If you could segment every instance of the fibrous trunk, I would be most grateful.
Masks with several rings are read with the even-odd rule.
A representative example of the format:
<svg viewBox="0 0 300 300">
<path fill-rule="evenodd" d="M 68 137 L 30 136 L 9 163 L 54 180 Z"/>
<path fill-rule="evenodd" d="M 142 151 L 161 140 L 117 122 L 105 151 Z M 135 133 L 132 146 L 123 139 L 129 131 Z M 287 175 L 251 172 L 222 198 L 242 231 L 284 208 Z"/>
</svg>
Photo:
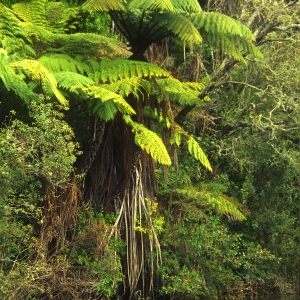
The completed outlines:
<svg viewBox="0 0 300 300">
<path fill-rule="evenodd" d="M 132 131 L 123 121 L 121 116 L 117 116 L 113 121 L 107 123 L 102 141 L 94 161 L 86 177 L 85 184 L 85 202 L 96 211 L 103 207 L 105 213 L 115 212 L 118 216 L 115 229 L 126 243 L 127 250 L 126 256 L 123 257 L 123 271 L 126 278 L 124 282 L 123 297 L 130 299 L 137 295 L 145 298 L 151 296 L 152 291 L 153 263 L 149 256 L 150 251 L 158 250 L 159 254 L 159 245 L 151 219 L 151 202 L 153 199 L 156 186 L 153 161 L 148 155 L 137 148 L 134 143 L 134 139 Z"/>
</svg>

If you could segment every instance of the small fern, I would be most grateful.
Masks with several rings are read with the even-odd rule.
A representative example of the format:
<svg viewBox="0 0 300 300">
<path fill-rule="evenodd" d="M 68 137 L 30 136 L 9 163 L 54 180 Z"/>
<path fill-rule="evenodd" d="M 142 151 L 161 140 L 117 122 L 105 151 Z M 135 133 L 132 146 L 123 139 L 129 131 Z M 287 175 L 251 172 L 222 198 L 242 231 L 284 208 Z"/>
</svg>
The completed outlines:
<svg viewBox="0 0 300 300">
<path fill-rule="evenodd" d="M 126 124 L 132 127 L 132 131 L 134 132 L 135 136 L 135 142 L 140 148 L 148 153 L 155 160 L 161 164 L 166 165 L 171 165 L 171 160 L 167 150 L 161 138 L 154 132 L 148 129 L 143 125 L 135 122 L 128 116 L 124 116 L 123 118 Z"/>
</svg>

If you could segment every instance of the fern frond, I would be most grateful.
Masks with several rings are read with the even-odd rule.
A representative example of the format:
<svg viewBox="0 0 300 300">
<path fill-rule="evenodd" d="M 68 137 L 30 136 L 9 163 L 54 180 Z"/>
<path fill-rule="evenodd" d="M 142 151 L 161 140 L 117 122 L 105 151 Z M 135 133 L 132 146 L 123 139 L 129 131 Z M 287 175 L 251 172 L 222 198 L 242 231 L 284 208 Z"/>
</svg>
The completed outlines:
<svg viewBox="0 0 300 300">
<path fill-rule="evenodd" d="M 124 46 L 121 42 L 115 39 L 91 33 L 78 33 L 74 34 L 57 34 L 53 35 L 53 39 L 48 45 L 47 51 L 52 53 L 61 54 L 66 54 L 72 57 L 79 55 L 83 56 L 87 59 L 95 59 L 99 60 L 101 58 L 111 59 L 115 59 L 120 57 L 127 57 L 130 55 L 128 50 Z"/>
<path fill-rule="evenodd" d="M 198 30 L 193 23 L 187 18 L 183 15 L 177 14 L 169 14 L 164 17 L 162 17 L 166 19 L 166 27 L 182 41 L 186 42 L 188 45 L 192 45 L 203 42 L 202 41 L 202 37 L 199 32 Z"/>
<path fill-rule="evenodd" d="M 235 35 L 246 39 L 250 41 L 254 41 L 255 39 L 250 29 L 241 23 L 223 14 L 215 12 L 203 12 L 202 12 L 192 17 L 192 20 L 196 27 L 201 31 L 205 31 L 215 35 L 215 34 L 226 35 Z"/>
<path fill-rule="evenodd" d="M 22 79 L 20 75 L 17 75 L 9 65 L 8 56 L 7 52 L 3 49 L 0 48 L 0 79 L 2 82 L 4 86 L 8 91 L 12 90 L 21 98 L 27 103 L 28 103 L 32 100 L 38 99 L 37 98 L 37 94 L 33 93 L 31 89 L 28 86 Z"/>
<path fill-rule="evenodd" d="M 68 55 L 66 54 L 48 54 L 39 58 L 38 61 L 48 69 L 54 73 L 61 72 L 71 72 L 83 74 L 87 70 L 87 66 L 78 59 L 74 59 Z"/>
<path fill-rule="evenodd" d="M 0 21 L 1 19 L 0 28 L 0 47 L 6 50 L 8 54 L 14 54 L 15 56 L 26 57 L 35 55 L 35 52 L 31 46 L 31 41 L 26 33 L 21 26 L 21 22 L 15 16 L 12 11 L 0 3 Z"/>
<path fill-rule="evenodd" d="M 152 1 L 146 0 L 133 0 L 129 2 L 128 8 L 130 11 L 134 11 L 138 9 L 144 11 L 154 10 L 159 11 L 174 11 L 174 7 L 171 0 L 150 0 Z"/>
<path fill-rule="evenodd" d="M 96 0 L 88 0 L 82 5 L 83 9 L 84 9 L 92 11 L 96 11 L 105 12 L 116 10 L 125 10 L 125 8 L 121 1 L 117 0 L 100 0 L 102 1 Z"/>
<path fill-rule="evenodd" d="M 164 96 L 167 96 L 170 101 L 178 103 L 182 105 L 198 105 L 202 103 L 202 100 L 198 97 L 199 93 L 205 86 L 205 84 L 195 83 L 182 82 L 174 78 L 169 77 L 171 78 L 161 79 L 157 80 L 157 82 L 160 86 L 163 92 L 164 92 Z"/>
<path fill-rule="evenodd" d="M 103 103 L 100 99 L 91 99 L 87 101 L 89 109 L 90 109 L 99 116 L 99 118 L 105 121 L 108 121 L 113 119 L 118 111 L 118 110 L 115 104 L 112 100 L 108 100 Z"/>
<path fill-rule="evenodd" d="M 212 168 L 210 164 L 208 159 L 202 149 L 197 142 L 192 136 L 189 136 L 187 143 L 188 145 L 188 150 L 191 155 L 193 155 L 196 159 L 200 161 L 202 165 L 206 167 L 209 171 L 212 171 Z"/>
<path fill-rule="evenodd" d="M 35 25 L 29 22 L 22 22 L 21 25 L 28 35 L 32 40 L 41 44 L 41 43 L 48 46 L 53 40 L 54 36 L 52 32 L 51 32 L 44 27 Z"/>
<path fill-rule="evenodd" d="M 148 94 L 150 93 L 150 89 L 151 87 L 149 81 L 139 77 L 132 77 L 129 79 L 125 79 L 119 80 L 116 82 L 109 84 L 105 86 L 108 90 L 113 91 L 117 93 L 123 97 L 127 97 L 129 94 L 133 94 L 137 99 L 145 93 Z"/>
<path fill-rule="evenodd" d="M 178 0 L 171 0 L 176 12 L 181 13 L 187 13 L 191 14 L 194 13 L 198 13 L 202 11 L 198 1 L 196 0 L 184 0 L 186 1 Z"/>
<path fill-rule="evenodd" d="M 183 203 L 187 201 L 192 200 L 192 205 L 196 205 L 207 206 L 207 205 L 212 208 L 217 212 L 226 215 L 229 219 L 233 220 L 237 220 L 241 221 L 246 219 L 245 215 L 240 211 L 239 207 L 242 207 L 239 203 L 228 200 L 230 198 L 225 195 L 216 195 L 213 193 L 204 189 L 199 191 L 191 187 L 186 188 L 188 189 L 176 189 L 175 191 L 178 196 L 185 198 L 180 200 L 180 203 Z"/>
<path fill-rule="evenodd" d="M 92 79 L 97 83 L 101 82 L 105 83 L 106 82 L 115 82 L 122 79 L 129 79 L 133 77 L 149 77 L 153 76 L 160 77 L 169 77 L 170 75 L 169 73 L 155 65 L 149 63 L 143 62 L 120 59 L 118 60 L 109 61 L 105 60 L 101 61 L 100 66 L 100 72 L 96 72 Z"/>
<path fill-rule="evenodd" d="M 13 10 L 18 17 L 22 20 L 26 22 L 29 22 L 33 24 L 41 26 L 46 25 L 47 22 L 45 17 L 46 13 L 46 5 L 48 1 L 46 0 L 32 0 L 31 2 L 21 3 L 17 3 L 12 5 Z"/>
<path fill-rule="evenodd" d="M 155 160 L 161 164 L 166 165 L 171 165 L 171 160 L 167 150 L 161 138 L 154 132 L 148 129 L 143 125 L 132 121 L 131 116 L 122 116 L 126 124 L 132 127 L 132 129 L 135 135 L 135 142 L 140 148 L 148 153 Z"/>
<path fill-rule="evenodd" d="M 56 80 L 52 73 L 50 73 L 48 69 L 45 68 L 42 64 L 35 60 L 26 60 L 28 59 L 16 62 L 10 64 L 10 66 L 17 69 L 18 68 L 22 70 L 30 76 L 32 80 L 36 80 L 42 84 L 43 88 L 47 91 L 49 90 L 54 94 L 58 101 L 66 107 L 68 104 L 68 102 L 58 89 Z"/>
<path fill-rule="evenodd" d="M 83 89 L 91 85 L 95 84 L 95 82 L 89 78 L 83 75 L 73 72 L 57 72 L 59 73 L 54 73 L 55 78 L 57 82 L 58 86 L 68 90 L 72 92 L 78 93 Z"/>
<path fill-rule="evenodd" d="M 91 98 L 88 101 L 89 107 L 93 109 L 94 112 L 98 114 L 100 118 L 104 119 L 106 121 L 112 119 L 117 111 L 130 115 L 135 113 L 134 109 L 128 104 L 126 100 L 119 95 L 103 87 L 99 86 L 90 86 L 82 90 Z M 106 110 L 108 113 L 107 115 L 105 114 Z"/>
<path fill-rule="evenodd" d="M 262 55 L 258 49 L 253 45 L 254 37 L 249 28 L 240 22 L 220 13 L 210 12 L 202 12 L 192 17 L 192 21 L 200 32 L 201 35 L 205 41 L 212 46 L 221 50 L 225 52 L 229 55 L 240 61 L 244 62 L 243 55 L 243 50 L 245 55 L 251 54 L 258 58 L 262 58 Z"/>
</svg>

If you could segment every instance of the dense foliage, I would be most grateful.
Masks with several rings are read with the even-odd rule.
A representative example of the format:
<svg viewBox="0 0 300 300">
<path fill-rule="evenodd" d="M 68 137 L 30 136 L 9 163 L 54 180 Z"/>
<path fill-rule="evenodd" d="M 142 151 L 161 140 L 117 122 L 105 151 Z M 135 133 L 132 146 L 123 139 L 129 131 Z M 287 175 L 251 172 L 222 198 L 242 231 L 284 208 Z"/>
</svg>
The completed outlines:
<svg viewBox="0 0 300 300">
<path fill-rule="evenodd" d="M 295 293 L 299 288 L 300 258 L 300 146 L 299 69 L 300 65 L 299 22 L 300 4 L 296 1 L 236 1 L 231 5 L 222 0 L 207 1 L 185 0 L 131 0 L 7 1 L 0 2 L 0 299 L 192 299 L 272 293 Z"/>
</svg>

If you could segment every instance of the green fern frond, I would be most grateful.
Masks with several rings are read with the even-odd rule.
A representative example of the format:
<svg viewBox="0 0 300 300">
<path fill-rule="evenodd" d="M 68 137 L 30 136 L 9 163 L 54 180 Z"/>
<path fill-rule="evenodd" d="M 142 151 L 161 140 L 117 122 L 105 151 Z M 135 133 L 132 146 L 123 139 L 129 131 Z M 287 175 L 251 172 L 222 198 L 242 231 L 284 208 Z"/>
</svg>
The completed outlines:
<svg viewBox="0 0 300 300">
<path fill-rule="evenodd" d="M 105 87 L 109 90 L 113 91 L 119 94 L 120 96 L 125 97 L 129 96 L 129 94 L 133 94 L 136 98 L 139 98 L 139 96 L 143 96 L 144 93 L 148 94 L 150 93 L 150 89 L 151 87 L 149 81 L 139 77 L 131 77 L 130 79 L 126 79 L 118 80 L 118 81 L 111 84 L 106 85 Z"/>
<path fill-rule="evenodd" d="M 166 23 L 166 27 L 182 41 L 186 42 L 188 45 L 192 45 L 203 42 L 202 41 L 202 37 L 199 32 L 198 30 L 193 23 L 189 19 L 182 15 L 178 14 L 169 14 L 165 16 L 164 16 Z"/>
<path fill-rule="evenodd" d="M 241 23 L 223 14 L 215 12 L 202 12 L 193 16 L 192 20 L 196 27 L 201 31 L 208 32 L 212 34 L 229 35 L 234 35 L 239 36 L 246 39 L 250 41 L 254 41 L 255 39 L 250 29 Z"/>
<path fill-rule="evenodd" d="M 26 57 L 35 55 L 35 52 L 31 46 L 31 41 L 26 33 L 21 26 L 20 20 L 16 18 L 12 11 L 0 3 L 0 18 L 1 22 L 0 27 L 0 47 L 6 50 L 8 54 L 14 54 L 15 56 Z"/>
<path fill-rule="evenodd" d="M 50 90 L 55 96 L 60 103 L 67 107 L 68 103 L 68 102 L 58 89 L 56 80 L 52 73 L 50 73 L 48 69 L 45 68 L 42 64 L 35 60 L 26 60 L 28 59 L 16 62 L 10 64 L 11 67 L 22 70 L 31 77 L 32 80 L 36 80 L 41 83 L 46 92 L 47 91 Z"/>
<path fill-rule="evenodd" d="M 161 11 L 174 11 L 174 7 L 171 0 L 150 0 L 152 1 L 146 0 L 133 0 L 129 2 L 128 8 L 131 12 L 132 11 L 139 9 L 139 10 L 146 11 L 152 10 Z"/>
<path fill-rule="evenodd" d="M 52 32 L 61 33 L 65 33 L 66 31 L 66 25 L 68 20 L 79 12 L 80 8 L 81 7 L 69 7 L 67 1 L 62 1 L 56 2 L 52 1 L 48 1 L 47 5 L 46 6 L 46 18 L 48 22 L 48 25 Z"/>
<path fill-rule="evenodd" d="M 227 198 L 222 195 L 218 196 L 214 196 L 211 192 L 209 195 L 207 191 L 206 195 L 206 199 L 208 204 L 210 205 L 222 214 L 226 215 L 229 219 L 242 221 L 240 220 L 246 220 L 246 218 L 242 212 L 238 209 L 238 207 L 231 202 L 226 199 Z"/>
<path fill-rule="evenodd" d="M 33 41 L 38 42 L 44 44 L 48 46 L 53 40 L 54 36 L 53 33 L 48 30 L 44 27 L 35 25 L 29 22 L 22 22 L 21 25 L 28 35 Z"/>
<path fill-rule="evenodd" d="M 46 67 L 46 68 L 54 73 L 61 72 L 71 72 L 83 74 L 88 70 L 87 66 L 78 59 L 74 59 L 68 55 L 66 54 L 47 54 L 38 59 L 39 62 Z"/>
<path fill-rule="evenodd" d="M 112 119 L 117 111 L 130 115 L 135 113 L 134 109 L 127 103 L 127 101 L 118 94 L 111 91 L 103 87 L 99 86 L 89 86 L 88 88 L 84 88 L 83 91 L 90 97 L 88 101 L 89 107 L 93 109 L 94 112 L 98 114 L 100 118 L 104 119 L 106 121 Z"/>
<path fill-rule="evenodd" d="M 126 45 L 120 42 L 117 38 L 113 38 L 93 33 L 76 33 L 71 35 L 59 35 L 59 39 L 65 39 L 68 44 L 73 47 L 72 51 L 67 50 L 67 53 L 76 53 L 80 54 L 82 50 L 83 51 L 82 47 L 88 47 L 85 50 L 88 55 L 89 59 L 94 51 L 96 54 L 95 58 L 100 59 L 98 58 L 105 59 L 103 58 L 110 59 L 116 59 L 120 57 L 129 57 L 131 54 L 131 52 L 127 50 Z M 66 50 L 66 47 L 62 48 Z"/>
<path fill-rule="evenodd" d="M 191 155 L 193 155 L 196 159 L 200 161 L 202 165 L 206 167 L 209 171 L 212 171 L 212 168 L 210 164 L 208 159 L 202 149 L 197 142 L 192 136 L 189 136 L 187 143 L 188 145 L 188 150 Z"/>
<path fill-rule="evenodd" d="M 191 187 L 185 189 L 176 189 L 175 192 L 180 197 L 184 197 L 180 201 L 180 203 L 184 203 L 187 201 L 191 200 L 193 205 L 208 206 L 213 209 L 217 212 L 226 215 L 229 219 L 233 220 L 237 220 L 241 221 L 246 219 L 245 215 L 241 212 L 239 208 L 241 205 L 236 202 L 229 201 L 227 195 L 216 195 L 211 192 L 204 189 L 199 191 Z"/>
<path fill-rule="evenodd" d="M 46 13 L 46 5 L 48 1 L 46 0 L 32 0 L 29 4 L 28 2 L 24 3 L 17 3 L 13 5 L 12 6 L 13 10 L 18 17 L 22 20 L 26 22 L 29 22 L 33 24 L 41 26 L 46 25 L 47 22 L 45 17 Z"/>
<path fill-rule="evenodd" d="M 217 48 L 225 52 L 229 55 L 240 61 L 244 62 L 243 55 L 243 50 L 245 55 L 251 54 L 258 58 L 262 58 L 262 55 L 258 49 L 253 45 L 254 37 L 249 28 L 240 22 L 220 13 L 210 12 L 202 12 L 192 17 L 192 21 L 198 29 L 201 35 L 206 42 L 215 48 Z"/>
<path fill-rule="evenodd" d="M 155 160 L 161 164 L 166 165 L 171 165 L 171 160 L 167 150 L 161 138 L 154 132 L 148 129 L 143 125 L 132 121 L 131 116 L 122 116 L 126 124 L 132 127 L 132 129 L 135 135 L 135 142 L 140 148 L 148 153 Z"/>
<path fill-rule="evenodd" d="M 113 119 L 118 111 L 118 110 L 115 104 L 112 100 L 108 100 L 103 103 L 100 99 L 91 99 L 87 101 L 89 109 L 90 109 L 99 116 L 99 118 L 105 121 L 108 121 Z"/>
<path fill-rule="evenodd" d="M 121 1 L 117 0 L 100 0 L 102 1 L 96 0 L 88 0 L 82 5 L 83 9 L 84 9 L 92 11 L 96 11 L 105 12 L 116 10 L 125 10 L 125 8 Z"/>
<path fill-rule="evenodd" d="M 178 80 L 170 77 L 171 78 L 161 79 L 157 80 L 157 82 L 160 86 L 164 93 L 163 97 L 167 96 L 170 101 L 178 103 L 182 105 L 197 105 L 202 103 L 202 100 L 198 97 L 199 93 L 205 85 L 204 84 L 196 83 L 185 83 Z"/>
<path fill-rule="evenodd" d="M 83 75 L 73 72 L 57 72 L 59 73 L 54 73 L 55 78 L 57 82 L 58 86 L 68 90 L 72 92 L 78 93 L 83 89 L 91 85 L 95 84 L 95 82 L 89 78 Z"/>
<path fill-rule="evenodd" d="M 193 13 L 198 13 L 202 11 L 198 1 L 196 0 L 184 0 L 186 1 L 178 0 L 171 0 L 176 12 L 180 13 L 184 13 L 184 12 L 192 14 Z"/>
<path fill-rule="evenodd" d="M 129 79 L 133 77 L 149 77 L 153 76 L 160 77 L 169 77 L 170 75 L 169 73 L 155 65 L 149 63 L 143 62 L 120 59 L 118 60 L 109 61 L 105 60 L 101 61 L 100 66 L 100 71 L 95 73 L 94 77 L 91 78 L 97 83 L 101 82 L 105 83 L 106 82 L 115 82 L 122 79 Z"/>
<path fill-rule="evenodd" d="M 3 49 L 0 48 L 0 79 L 2 82 L 4 86 L 8 91 L 12 90 L 21 98 L 27 103 L 28 103 L 32 100 L 38 99 L 37 98 L 37 94 L 33 93 L 32 91 L 24 81 L 23 81 L 21 76 L 16 74 L 13 69 L 9 66 L 9 60 L 7 52 Z"/>
</svg>

